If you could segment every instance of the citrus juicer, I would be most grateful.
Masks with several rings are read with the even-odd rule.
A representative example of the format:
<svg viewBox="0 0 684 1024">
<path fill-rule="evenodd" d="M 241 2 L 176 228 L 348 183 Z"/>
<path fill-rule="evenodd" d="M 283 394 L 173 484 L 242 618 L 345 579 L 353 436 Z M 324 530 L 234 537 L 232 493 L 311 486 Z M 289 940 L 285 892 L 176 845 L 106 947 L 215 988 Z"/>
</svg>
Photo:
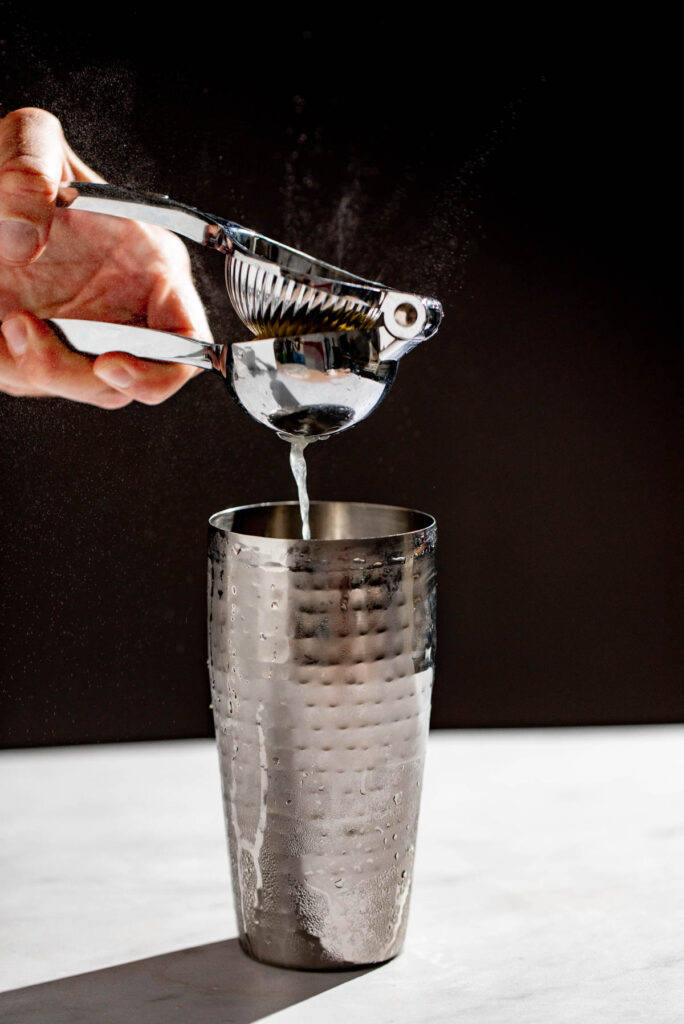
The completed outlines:
<svg viewBox="0 0 684 1024">
<path fill-rule="evenodd" d="M 442 320 L 442 305 L 435 299 L 397 291 L 318 260 L 245 227 L 162 196 L 103 183 L 75 182 L 61 186 L 57 206 L 152 223 L 226 254 L 226 287 L 235 312 L 255 338 L 230 344 L 209 343 L 161 331 L 95 321 L 60 318 L 48 321 L 64 341 L 77 351 L 91 355 L 117 351 L 159 361 L 179 362 L 221 372 L 235 400 L 255 419 L 288 436 L 323 437 L 349 427 L 366 417 L 384 397 L 395 376 L 397 361 L 413 347 L 436 332 Z"/>
</svg>

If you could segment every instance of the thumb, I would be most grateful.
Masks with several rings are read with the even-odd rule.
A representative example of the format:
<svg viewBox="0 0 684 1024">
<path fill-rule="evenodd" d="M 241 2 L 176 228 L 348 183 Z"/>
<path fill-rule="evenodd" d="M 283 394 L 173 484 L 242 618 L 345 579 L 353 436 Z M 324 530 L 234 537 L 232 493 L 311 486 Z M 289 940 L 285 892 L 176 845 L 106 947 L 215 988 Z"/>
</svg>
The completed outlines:
<svg viewBox="0 0 684 1024">
<path fill-rule="evenodd" d="M 65 168 L 65 143 L 60 123 L 52 114 L 36 108 L 26 108 L 11 112 L 0 121 L 0 258 L 10 264 L 26 265 L 38 257 L 46 244 L 54 212 L 58 188 Z"/>
</svg>

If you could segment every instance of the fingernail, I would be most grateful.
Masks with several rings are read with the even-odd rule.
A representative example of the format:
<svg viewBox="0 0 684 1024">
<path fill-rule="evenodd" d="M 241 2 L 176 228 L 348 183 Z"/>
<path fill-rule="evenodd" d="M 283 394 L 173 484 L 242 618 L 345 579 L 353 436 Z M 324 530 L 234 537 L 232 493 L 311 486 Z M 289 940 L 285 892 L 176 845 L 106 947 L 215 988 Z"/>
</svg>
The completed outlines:
<svg viewBox="0 0 684 1024">
<path fill-rule="evenodd" d="M 117 365 L 107 365 L 101 368 L 98 368 L 94 371 L 96 375 L 107 384 L 113 387 L 120 388 L 128 388 L 133 382 L 133 377 L 124 367 Z"/>
<path fill-rule="evenodd" d="M 4 260 L 13 263 L 24 263 L 32 257 L 39 245 L 39 235 L 35 227 L 27 222 L 15 220 L 7 220 L 0 223 L 0 254 Z"/>
<path fill-rule="evenodd" d="M 25 352 L 28 345 L 28 336 L 26 324 L 21 318 L 14 318 L 7 321 L 2 324 L 2 332 L 9 350 L 14 357 L 19 357 Z"/>
</svg>

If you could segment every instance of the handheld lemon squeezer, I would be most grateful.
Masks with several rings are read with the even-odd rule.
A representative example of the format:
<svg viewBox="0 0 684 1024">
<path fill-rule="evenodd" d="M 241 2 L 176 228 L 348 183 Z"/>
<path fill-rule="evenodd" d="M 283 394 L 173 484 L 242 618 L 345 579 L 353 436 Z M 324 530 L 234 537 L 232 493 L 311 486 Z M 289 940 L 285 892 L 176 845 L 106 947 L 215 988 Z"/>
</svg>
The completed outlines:
<svg viewBox="0 0 684 1024">
<path fill-rule="evenodd" d="M 245 342 L 209 343 L 162 331 L 95 321 L 59 318 L 47 321 L 61 338 L 75 350 L 92 356 L 116 351 L 158 361 L 183 363 L 221 372 L 233 397 L 256 420 L 289 437 L 323 437 L 350 427 L 367 417 L 385 396 L 395 376 L 399 358 L 438 330 L 442 317 L 442 305 L 435 299 L 402 293 L 350 273 L 266 237 L 250 229 L 161 196 L 103 183 L 76 182 L 61 187 L 57 205 L 65 208 L 115 216 L 157 225 L 225 254 L 226 287 L 235 312 L 255 337 Z"/>
</svg>

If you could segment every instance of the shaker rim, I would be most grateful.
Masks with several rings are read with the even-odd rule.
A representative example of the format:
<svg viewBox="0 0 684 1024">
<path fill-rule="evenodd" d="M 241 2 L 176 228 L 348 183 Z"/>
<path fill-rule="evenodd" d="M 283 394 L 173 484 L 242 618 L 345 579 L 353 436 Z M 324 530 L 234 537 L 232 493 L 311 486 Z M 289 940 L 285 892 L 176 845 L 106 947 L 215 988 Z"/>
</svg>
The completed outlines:
<svg viewBox="0 0 684 1024">
<path fill-rule="evenodd" d="M 313 537 L 309 540 L 303 540 L 301 536 L 289 537 L 268 537 L 261 534 L 242 532 L 220 524 L 222 518 L 228 516 L 234 517 L 236 513 L 270 508 L 299 506 L 299 502 L 295 499 L 283 501 L 270 501 L 233 506 L 213 513 L 209 518 L 208 522 L 210 529 L 226 536 L 231 536 L 291 543 L 297 542 L 303 545 L 335 545 L 356 541 L 369 541 L 394 538 L 405 538 L 431 531 L 436 531 L 436 518 L 431 513 L 405 506 L 357 501 L 311 500 L 310 505 L 312 510 L 317 506 L 335 505 L 352 506 L 362 509 L 406 513 L 415 517 L 418 522 L 413 528 L 387 533 L 371 533 L 359 536 L 322 538 Z"/>
</svg>

